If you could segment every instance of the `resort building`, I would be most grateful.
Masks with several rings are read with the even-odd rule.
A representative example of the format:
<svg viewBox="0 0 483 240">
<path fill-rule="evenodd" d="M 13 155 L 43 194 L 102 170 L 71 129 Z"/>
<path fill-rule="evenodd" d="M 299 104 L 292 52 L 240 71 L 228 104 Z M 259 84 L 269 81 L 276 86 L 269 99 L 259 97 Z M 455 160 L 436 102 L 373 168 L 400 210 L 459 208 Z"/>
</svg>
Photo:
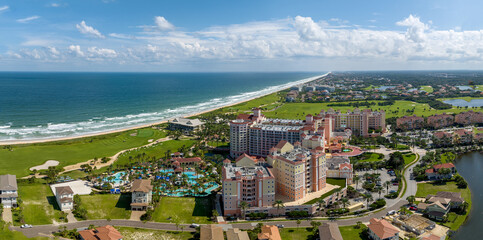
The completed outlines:
<svg viewBox="0 0 483 240">
<path fill-rule="evenodd" d="M 71 210 L 74 208 L 73 199 L 74 193 L 70 186 L 63 186 L 59 187 L 55 187 L 55 194 L 57 202 L 59 207 L 62 211 Z"/>
<path fill-rule="evenodd" d="M 353 183 L 353 166 L 350 162 L 350 160 L 348 157 L 340 156 L 333 156 L 328 158 L 327 159 L 327 178 L 342 178 L 346 179 L 346 184 L 349 185 Z"/>
<path fill-rule="evenodd" d="M 327 111 L 322 110 L 319 115 L 327 117 L 331 117 L 333 119 L 332 130 L 335 131 L 343 131 L 348 128 L 351 129 L 353 134 L 357 136 L 361 136 L 366 137 L 370 136 L 369 133 L 369 129 L 381 132 L 386 132 L 385 116 L 385 112 L 383 110 L 379 111 L 373 111 L 369 109 L 360 110 L 356 107 L 353 111 L 349 111 L 345 113 L 339 112 L 341 111 L 336 111 L 331 108 Z"/>
<path fill-rule="evenodd" d="M 178 157 L 174 157 L 169 160 L 170 166 L 176 169 L 176 168 L 180 168 L 182 169 L 188 167 L 198 167 L 201 162 L 203 162 L 203 160 L 199 157 L 188 158 Z"/>
<path fill-rule="evenodd" d="M 240 229 L 236 228 L 231 228 L 226 231 L 227 240 L 250 240 L 250 239 L 247 232 L 245 231 L 241 231 Z"/>
<path fill-rule="evenodd" d="M 253 109 L 253 114 L 249 115 L 250 114 L 242 114 L 238 115 L 237 119 L 230 122 L 230 156 L 235 158 L 244 153 L 248 153 L 249 129 L 252 125 L 260 122 L 264 120 L 265 116 L 261 114 L 261 110 L 257 108 Z"/>
<path fill-rule="evenodd" d="M 121 240 L 124 238 L 123 237 L 118 230 L 113 227 L 109 225 L 104 226 L 96 228 L 96 229 L 83 230 L 78 232 L 81 240 Z"/>
<path fill-rule="evenodd" d="M 399 230 L 387 221 L 383 219 L 379 219 L 374 218 L 370 219 L 370 224 L 368 225 L 368 229 L 369 237 L 374 240 L 399 240 Z"/>
<path fill-rule="evenodd" d="M 319 239 L 322 240 L 343 240 L 342 236 L 339 229 L 338 225 L 339 224 L 330 222 L 328 223 L 322 223 L 319 227 Z"/>
<path fill-rule="evenodd" d="M 258 234 L 258 239 L 261 240 L 281 240 L 281 238 L 278 227 L 274 225 L 263 225 L 261 229 L 261 233 Z"/>
<path fill-rule="evenodd" d="M 152 200 L 152 191 L 153 187 L 151 184 L 151 180 L 139 179 L 135 179 L 133 182 L 131 189 L 132 193 L 131 210 L 134 210 L 143 211 L 147 209 Z"/>
<path fill-rule="evenodd" d="M 2 204 L 4 208 L 8 208 L 17 207 L 18 189 L 17 183 L 15 175 L 0 175 L 0 204 Z"/>
<path fill-rule="evenodd" d="M 396 124 L 398 129 L 409 130 L 419 129 L 423 127 L 424 123 L 424 119 L 423 117 L 419 117 L 415 115 L 413 116 L 406 116 L 399 118 L 396 120 Z"/>
<path fill-rule="evenodd" d="M 469 112 L 464 112 L 460 113 L 455 116 L 455 121 L 456 123 L 464 125 L 475 124 L 483 123 L 483 114 L 482 112 L 478 112 L 468 111 Z"/>
<path fill-rule="evenodd" d="M 443 164 L 438 164 L 433 166 L 433 168 L 427 169 L 425 170 L 425 174 L 429 180 L 449 179 L 454 175 L 456 171 L 455 167 L 453 163 L 445 163 Z M 443 169 L 448 169 L 446 170 Z"/>
<path fill-rule="evenodd" d="M 198 119 L 176 118 L 170 121 L 169 122 L 169 129 L 172 130 L 180 130 L 183 134 L 188 135 L 192 133 L 194 131 L 196 131 L 202 128 L 202 127 L 205 123 L 201 121 Z"/>
<path fill-rule="evenodd" d="M 225 160 L 222 174 L 223 182 L 222 190 L 223 198 L 223 205 L 224 215 L 229 216 L 241 215 L 240 203 L 245 201 L 248 205 L 248 207 L 269 207 L 273 205 L 275 201 L 275 179 L 270 169 L 262 165 L 262 161 L 259 161 L 243 153 L 237 160 L 235 165 L 231 164 L 229 160 Z"/>
<path fill-rule="evenodd" d="M 210 224 L 206 225 L 202 225 L 200 228 L 200 240 L 222 240 L 224 239 L 223 228 L 214 224 Z"/>
<path fill-rule="evenodd" d="M 296 201 L 305 197 L 307 193 L 319 191 L 323 189 L 326 185 L 326 157 L 323 150 L 310 149 L 302 147 L 298 142 L 293 145 L 286 141 L 280 141 L 280 143 L 270 150 L 270 155 L 267 156 L 267 163 L 272 167 L 276 182 L 276 190 L 277 194 L 283 195 L 292 201 Z"/>
<path fill-rule="evenodd" d="M 445 114 L 435 114 L 437 115 L 429 116 L 427 119 L 427 125 L 435 129 L 442 128 L 453 125 L 454 123 L 454 117 L 453 115 Z"/>
</svg>

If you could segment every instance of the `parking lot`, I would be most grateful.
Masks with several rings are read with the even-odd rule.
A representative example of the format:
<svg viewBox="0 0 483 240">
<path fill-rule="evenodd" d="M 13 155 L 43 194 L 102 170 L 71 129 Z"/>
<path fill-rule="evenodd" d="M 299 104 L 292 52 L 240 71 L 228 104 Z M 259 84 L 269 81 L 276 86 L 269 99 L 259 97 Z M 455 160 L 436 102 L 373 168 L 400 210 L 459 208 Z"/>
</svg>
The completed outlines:
<svg viewBox="0 0 483 240">
<path fill-rule="evenodd" d="M 364 174 L 368 173 L 369 174 L 380 174 L 379 179 L 380 177 L 380 184 L 383 189 L 382 193 L 380 194 L 381 198 L 384 198 L 384 196 L 392 191 L 397 191 L 398 187 L 399 186 L 391 184 L 386 192 L 386 187 L 384 187 L 384 183 L 387 181 L 391 181 L 396 178 L 394 177 L 396 176 L 390 176 L 387 172 L 387 170 L 383 168 L 384 169 L 376 170 L 363 170 L 357 171 L 354 173 L 361 177 L 360 178 L 359 182 L 356 189 L 359 193 L 364 194 L 371 194 L 373 199 L 376 200 L 380 197 L 378 192 L 369 192 L 366 190 L 362 188 L 363 184 L 365 180 L 364 178 Z M 351 205 L 360 202 L 365 202 L 364 197 L 360 197 L 355 199 L 351 199 Z M 392 199 L 387 199 L 385 198 L 387 205 L 391 205 L 396 200 Z M 354 187 L 356 187 L 355 184 Z"/>
</svg>

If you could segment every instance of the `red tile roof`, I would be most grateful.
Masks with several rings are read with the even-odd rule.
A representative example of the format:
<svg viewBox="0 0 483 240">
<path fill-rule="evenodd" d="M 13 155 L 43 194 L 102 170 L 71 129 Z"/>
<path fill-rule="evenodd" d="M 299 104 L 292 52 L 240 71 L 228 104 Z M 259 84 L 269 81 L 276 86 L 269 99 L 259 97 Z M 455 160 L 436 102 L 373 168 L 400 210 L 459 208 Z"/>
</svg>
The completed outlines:
<svg viewBox="0 0 483 240">
<path fill-rule="evenodd" d="M 107 225 L 103 227 L 99 227 L 94 230 L 85 230 L 79 231 L 79 233 L 82 237 L 85 240 L 118 240 L 123 238 L 119 231 L 118 231 L 113 227 L 109 225 Z"/>
<path fill-rule="evenodd" d="M 369 229 L 373 232 L 381 239 L 385 239 L 393 236 L 398 233 L 400 231 L 391 224 L 385 220 L 383 219 L 379 220 L 379 219 L 374 218 L 370 220 L 370 224 L 368 226 Z"/>
</svg>

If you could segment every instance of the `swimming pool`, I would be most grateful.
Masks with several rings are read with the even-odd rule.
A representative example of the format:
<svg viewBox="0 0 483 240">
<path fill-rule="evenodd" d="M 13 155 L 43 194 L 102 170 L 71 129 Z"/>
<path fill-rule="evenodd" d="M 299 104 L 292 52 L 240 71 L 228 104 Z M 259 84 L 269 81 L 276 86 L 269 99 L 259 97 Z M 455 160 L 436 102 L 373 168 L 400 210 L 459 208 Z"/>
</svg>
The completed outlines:
<svg viewBox="0 0 483 240">
<path fill-rule="evenodd" d="M 116 185 L 119 185 L 125 182 L 124 181 L 125 172 L 123 171 L 119 172 L 118 172 L 111 176 L 115 177 L 111 180 L 109 180 L 109 177 L 105 177 L 103 180 L 103 181 L 113 183 Z"/>
</svg>

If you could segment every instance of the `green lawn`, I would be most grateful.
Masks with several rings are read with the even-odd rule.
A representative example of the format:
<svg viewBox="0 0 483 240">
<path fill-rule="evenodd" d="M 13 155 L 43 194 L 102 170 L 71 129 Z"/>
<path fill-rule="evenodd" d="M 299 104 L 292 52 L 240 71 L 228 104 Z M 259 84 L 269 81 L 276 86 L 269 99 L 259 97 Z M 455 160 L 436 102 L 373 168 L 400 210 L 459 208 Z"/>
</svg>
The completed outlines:
<svg viewBox="0 0 483 240">
<path fill-rule="evenodd" d="M 0 239 L 11 240 L 46 240 L 51 238 L 43 237 L 27 238 L 23 233 L 16 231 L 10 231 L 7 226 L 3 221 L 0 221 Z"/>
<path fill-rule="evenodd" d="M 153 240 L 163 239 L 176 240 L 187 240 L 193 238 L 194 233 L 190 232 L 172 231 L 157 230 L 125 227 L 116 227 L 116 228 L 126 240 L 134 239 Z"/>
<path fill-rule="evenodd" d="M 242 103 L 235 105 L 223 108 L 213 111 L 213 113 L 232 113 L 251 112 L 252 108 L 259 107 L 263 110 L 269 110 L 274 108 L 282 104 L 280 101 L 279 103 L 280 97 L 279 93 L 273 93 L 268 95 L 258 98 Z"/>
<path fill-rule="evenodd" d="M 94 195 L 88 195 L 80 196 L 81 200 L 81 206 L 87 210 L 87 218 L 90 219 L 129 219 L 131 214 L 130 208 L 131 198 L 130 194 L 96 194 Z"/>
<path fill-rule="evenodd" d="M 154 222 L 171 222 L 175 223 L 178 221 L 185 224 L 194 223 L 212 223 L 210 218 L 213 207 L 212 206 L 212 201 L 208 198 L 200 198 L 178 197 L 162 197 L 159 204 L 156 208 L 154 212 L 152 217 Z"/>
<path fill-rule="evenodd" d="M 58 176 L 65 176 L 63 177 L 67 176 L 71 177 L 73 179 L 79 179 L 83 178 L 87 176 L 87 173 L 83 172 L 85 171 L 77 170 L 72 170 L 74 171 L 70 171 L 60 175 Z"/>
<path fill-rule="evenodd" d="M 409 150 L 410 148 L 409 146 L 402 144 L 397 144 L 397 147 L 392 149 L 396 150 Z"/>
<path fill-rule="evenodd" d="M 311 240 L 314 233 L 311 230 L 313 229 L 309 228 L 281 228 L 283 229 L 279 229 L 282 240 Z"/>
<path fill-rule="evenodd" d="M 432 86 L 422 86 L 421 85 L 420 90 L 426 91 L 428 93 L 432 93 L 434 91 Z"/>
<path fill-rule="evenodd" d="M 345 240 L 354 240 L 363 239 L 365 240 L 367 238 L 363 238 L 361 234 L 364 230 L 367 227 L 365 226 L 360 227 L 362 228 L 356 229 L 355 226 L 342 226 L 344 227 L 339 227 L 342 237 Z"/>
<path fill-rule="evenodd" d="M 12 151 L 6 149 L 0 148 L 0 174 L 14 174 L 20 177 L 28 175 L 30 167 L 42 164 L 48 160 L 56 160 L 60 162 L 60 166 L 64 166 L 86 161 L 90 159 L 111 156 L 122 150 L 140 146 L 147 144 L 149 139 L 157 139 L 167 136 L 163 131 L 157 130 L 150 128 L 145 128 L 137 130 L 132 130 L 123 132 L 91 137 L 63 141 L 23 145 L 18 145 L 12 146 Z"/>
<path fill-rule="evenodd" d="M 435 194 L 439 191 L 461 192 L 462 196 L 469 205 L 468 209 L 472 209 L 471 208 L 471 193 L 469 188 L 463 189 L 458 188 L 455 182 L 446 182 L 442 184 L 424 183 L 418 183 L 418 187 L 416 197 L 425 197 L 429 194 Z M 470 210 L 464 215 L 458 215 L 454 213 L 450 213 L 448 216 L 449 221 L 442 224 L 448 227 L 452 230 L 457 230 L 464 222 Z"/>
<path fill-rule="evenodd" d="M 474 133 L 483 133 L 483 127 L 476 128 L 476 127 L 473 129 Z"/>
<path fill-rule="evenodd" d="M 384 155 L 379 153 L 376 153 L 364 152 L 361 160 L 357 160 L 357 162 L 373 162 L 382 161 L 384 159 Z"/>
<path fill-rule="evenodd" d="M 407 165 L 412 162 L 416 159 L 416 154 L 412 153 L 408 154 L 404 154 L 403 156 L 404 160 L 404 164 Z"/>
<path fill-rule="evenodd" d="M 330 191 L 324 194 L 318 198 L 313 199 L 303 204 L 312 204 L 316 203 L 319 199 L 323 199 L 338 191 L 346 186 L 346 181 L 345 179 L 331 178 L 327 178 L 326 181 L 327 183 L 333 185 L 337 185 L 341 187 L 339 188 L 337 188 Z"/>
<path fill-rule="evenodd" d="M 454 153 L 450 152 L 446 152 L 441 155 L 441 162 L 444 163 L 452 162 L 455 159 L 456 155 Z"/>
<path fill-rule="evenodd" d="M 362 89 L 368 91 L 376 88 L 379 86 L 375 86 L 371 85 Z"/>
<path fill-rule="evenodd" d="M 173 153 L 178 151 L 183 145 L 188 148 L 195 144 L 197 140 L 171 140 L 163 142 L 144 148 L 138 149 L 121 154 L 117 160 L 114 165 L 121 165 L 126 164 L 130 162 L 129 157 L 132 157 L 133 161 L 137 161 L 136 156 L 141 155 L 145 152 L 145 159 L 147 160 L 155 157 L 156 159 L 165 157 L 165 153 L 169 150 Z"/>
<path fill-rule="evenodd" d="M 483 91 L 483 85 L 476 85 L 475 88 L 475 90 Z"/>
<path fill-rule="evenodd" d="M 376 110 L 385 110 L 386 114 L 386 118 L 397 117 L 401 117 L 409 114 L 407 110 L 415 109 L 413 114 L 411 111 L 410 115 L 427 116 L 444 113 L 459 113 L 467 110 L 466 109 L 453 107 L 452 109 L 440 110 L 433 109 L 427 104 L 419 103 L 408 101 L 395 101 L 395 104 L 386 106 L 379 106 L 375 105 L 369 108 Z M 326 103 L 287 103 L 274 111 L 268 112 L 264 112 L 265 115 L 270 118 L 304 119 L 307 114 L 318 114 L 322 108 L 326 110 L 330 108 L 329 104 L 333 104 L 335 102 L 328 102 Z M 354 107 L 348 106 L 344 106 L 340 107 L 332 107 L 332 108 L 341 110 L 343 112 L 354 109 Z M 371 102 L 382 102 L 379 100 L 377 101 L 368 101 Z M 360 107 L 360 109 L 365 109 L 368 107 Z M 340 104 L 344 102 L 336 102 Z M 479 111 L 481 110 L 477 109 L 475 110 Z"/>
<path fill-rule="evenodd" d="M 32 184 L 20 183 L 18 184 L 19 190 L 19 196 L 23 202 L 22 201 L 23 210 L 22 212 L 24 216 L 25 223 L 35 225 L 48 224 L 52 224 L 54 219 L 59 222 L 58 217 L 60 216 L 61 212 L 58 207 L 54 196 L 50 188 L 47 184 L 42 184 L 38 183 Z"/>
</svg>

